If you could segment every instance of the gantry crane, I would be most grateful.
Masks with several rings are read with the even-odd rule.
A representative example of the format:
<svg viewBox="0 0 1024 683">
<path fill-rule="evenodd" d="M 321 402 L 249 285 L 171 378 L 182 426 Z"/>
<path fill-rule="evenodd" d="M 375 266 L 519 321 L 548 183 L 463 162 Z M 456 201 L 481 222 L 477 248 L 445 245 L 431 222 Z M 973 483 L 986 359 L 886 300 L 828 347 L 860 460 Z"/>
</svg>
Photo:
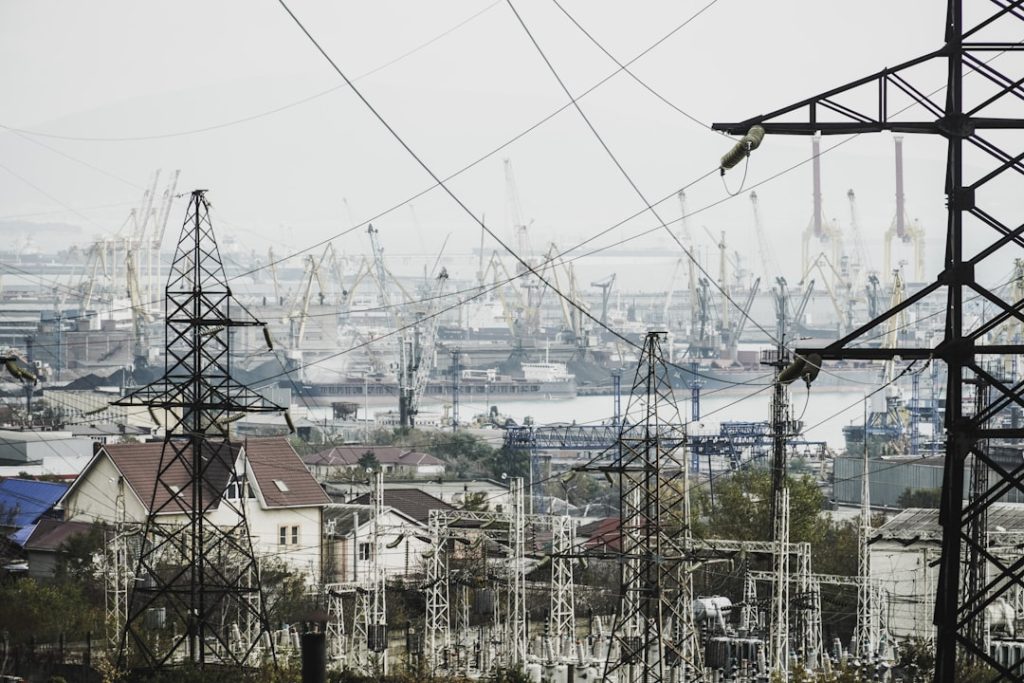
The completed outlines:
<svg viewBox="0 0 1024 683">
<path fill-rule="evenodd" d="M 886 274 L 890 275 L 896 272 L 892 258 L 892 251 L 893 241 L 898 238 L 903 244 L 911 244 L 913 249 L 914 279 L 918 282 L 924 279 L 924 232 L 919 222 L 910 220 L 906 212 L 904 190 L 903 162 L 902 145 L 903 139 L 902 135 L 894 135 L 895 151 L 896 199 L 896 212 L 893 220 L 884 237 L 884 265 L 886 269 Z"/>
<path fill-rule="evenodd" d="M 700 307 L 698 301 L 699 295 L 695 261 L 696 255 L 693 248 L 693 240 L 689 225 L 685 191 L 680 190 L 677 195 L 679 200 L 681 213 L 681 238 L 685 247 L 689 254 L 687 261 L 688 271 L 688 289 L 690 312 L 690 347 L 694 348 L 694 340 L 701 325 L 700 318 Z M 699 337 L 703 340 L 703 331 Z"/>
<path fill-rule="evenodd" d="M 601 280 L 591 283 L 591 287 L 599 288 L 601 291 L 601 313 L 599 319 L 602 325 L 606 325 L 610 296 L 612 288 L 616 279 L 616 274 L 614 273 L 609 276 Z"/>
<path fill-rule="evenodd" d="M 442 294 L 449 277 L 446 269 L 442 267 L 434 282 L 434 286 L 427 300 L 428 307 L 425 312 L 418 313 L 414 336 L 415 342 L 412 358 L 411 377 L 411 391 L 408 401 L 408 426 L 414 426 L 420 402 L 425 391 L 431 371 L 436 364 L 434 355 L 440 316 Z"/>
<path fill-rule="evenodd" d="M 759 204 L 759 198 L 756 191 L 750 191 L 750 195 L 756 237 L 758 244 L 758 249 L 761 257 L 764 277 L 774 277 L 781 273 L 772 242 L 767 237 L 765 233 L 760 213 Z"/>
<path fill-rule="evenodd" d="M 522 208 L 511 160 L 506 157 L 503 161 L 506 185 L 506 196 L 512 233 L 512 241 L 520 258 L 532 265 L 528 230 L 533 221 L 525 222 L 522 212 Z M 519 274 L 526 268 L 521 263 L 517 269 Z"/>
<path fill-rule="evenodd" d="M 812 139 L 813 199 L 813 211 L 811 219 L 802 236 L 802 271 L 806 273 L 812 266 L 810 256 L 810 244 L 812 240 L 822 243 L 827 243 L 831 245 L 831 259 L 833 264 L 841 264 L 843 254 L 841 233 L 835 224 L 826 220 L 823 213 L 821 186 L 820 149 L 820 135 L 813 135 Z"/>
</svg>

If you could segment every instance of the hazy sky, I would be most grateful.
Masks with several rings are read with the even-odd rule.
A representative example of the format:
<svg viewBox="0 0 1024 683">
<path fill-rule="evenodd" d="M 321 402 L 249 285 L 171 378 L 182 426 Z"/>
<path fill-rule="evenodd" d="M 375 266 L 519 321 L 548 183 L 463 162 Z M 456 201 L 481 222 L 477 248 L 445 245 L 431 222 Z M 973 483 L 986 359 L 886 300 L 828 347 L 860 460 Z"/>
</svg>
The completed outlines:
<svg viewBox="0 0 1024 683">
<path fill-rule="evenodd" d="M 429 178 L 345 87 L 274 114 L 205 132 L 158 138 L 250 117 L 340 86 L 340 80 L 275 0 L 154 3 L 106 0 L 83 3 L 8 0 L 0 4 L 0 124 L 79 140 L 0 133 L 0 215 L 78 223 L 89 232 L 117 230 L 155 169 L 182 169 L 181 189 L 209 188 L 220 233 L 231 231 L 253 249 L 287 252 L 342 231 L 355 221 L 367 218 L 430 186 Z M 290 0 L 290 6 L 344 71 L 354 77 L 368 99 L 438 174 L 449 175 L 566 104 L 565 96 L 504 1 L 350 3 Z M 654 89 L 701 121 L 740 119 L 773 109 L 939 46 L 945 2 L 803 0 L 760 3 L 720 0 L 630 68 Z M 617 222 L 643 206 L 572 107 L 451 182 L 452 189 L 505 238 L 509 236 L 502 158 L 512 158 L 525 215 L 535 220 L 531 238 L 538 249 L 553 239 L 562 249 Z M 730 142 L 685 118 L 621 73 L 580 101 L 598 130 L 650 200 L 659 199 L 717 166 Z M 848 227 L 847 188 L 857 191 L 863 233 L 876 248 L 894 213 L 891 134 L 859 137 L 822 158 L 825 211 Z M 565 1 L 564 7 L 620 60 L 631 59 L 707 4 L 707 0 L 638 3 Z M 389 252 L 435 251 L 450 233 L 449 251 L 467 251 L 479 243 L 479 229 L 437 189 L 407 206 L 375 222 Z M 578 31 L 550 0 L 521 0 L 514 4 L 570 89 L 581 93 L 617 67 Z M 810 163 L 758 188 L 765 221 L 787 270 L 797 270 L 799 235 L 810 219 Z M 905 141 L 909 214 L 922 219 L 938 257 L 943 229 L 942 141 L 924 137 Z M 758 258 L 745 192 L 691 219 L 694 232 L 726 230 L 734 248 Z M 751 160 L 747 187 L 810 156 L 810 139 L 769 137 Z M 728 197 L 716 173 L 687 190 L 691 211 Z M 348 253 L 368 250 L 363 229 L 337 242 Z M 612 233 L 618 239 L 655 225 L 645 216 Z M 926 91 L 943 85 L 940 69 L 920 75 Z M 378 69 L 463 22 L 467 22 L 409 56 Z M 638 240 L 638 246 L 667 244 L 662 234 Z M 731 191 L 738 190 L 742 171 L 726 176 Z M 666 219 L 680 215 L 675 200 L 665 203 Z M 172 232 L 181 223 L 183 205 L 171 217 Z"/>
</svg>

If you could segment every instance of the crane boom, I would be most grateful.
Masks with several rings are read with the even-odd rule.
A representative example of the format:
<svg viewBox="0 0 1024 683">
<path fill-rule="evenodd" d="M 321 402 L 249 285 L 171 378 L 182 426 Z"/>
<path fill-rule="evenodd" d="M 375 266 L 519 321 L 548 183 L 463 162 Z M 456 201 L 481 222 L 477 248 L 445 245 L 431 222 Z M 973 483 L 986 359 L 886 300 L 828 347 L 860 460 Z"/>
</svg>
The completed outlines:
<svg viewBox="0 0 1024 683">
<path fill-rule="evenodd" d="M 756 296 L 759 289 L 761 278 L 757 277 L 753 282 L 747 297 L 742 308 L 741 313 L 735 325 L 732 337 L 732 346 L 735 348 L 744 332 L 749 318 L 749 314 Z"/>
</svg>

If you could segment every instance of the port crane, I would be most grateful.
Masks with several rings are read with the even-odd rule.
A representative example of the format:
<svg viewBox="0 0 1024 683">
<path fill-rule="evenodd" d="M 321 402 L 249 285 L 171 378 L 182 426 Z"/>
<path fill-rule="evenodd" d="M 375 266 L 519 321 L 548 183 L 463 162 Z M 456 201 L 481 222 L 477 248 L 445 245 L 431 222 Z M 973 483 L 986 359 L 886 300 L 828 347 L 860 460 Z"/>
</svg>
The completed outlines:
<svg viewBox="0 0 1024 683">
<path fill-rule="evenodd" d="M 810 243 L 815 240 L 821 243 L 829 243 L 832 248 L 831 260 L 833 264 L 841 263 L 843 250 L 841 234 L 837 226 L 824 218 L 822 203 L 820 155 L 820 135 L 813 135 L 812 140 L 812 161 L 813 211 L 811 219 L 802 236 L 802 271 L 806 273 L 812 266 L 810 258 Z"/>
<path fill-rule="evenodd" d="M 700 316 L 702 310 L 707 311 L 700 306 L 700 295 L 698 291 L 698 281 L 696 273 L 695 254 L 693 248 L 693 241 L 688 222 L 686 196 L 685 191 L 680 190 L 677 196 L 679 200 L 681 213 L 681 238 L 685 247 L 689 254 L 687 261 L 688 271 L 688 287 L 690 310 L 690 330 L 691 347 L 693 347 L 695 339 L 703 339 L 703 326 Z M 701 331 L 699 338 L 697 332 L 700 327 Z M 706 293 L 704 306 L 706 306 Z"/>
<path fill-rule="evenodd" d="M 863 237 L 855 193 L 853 189 L 849 189 L 847 195 L 850 213 L 850 224 L 854 245 L 854 257 L 851 262 L 850 282 L 854 288 L 859 288 L 863 281 L 861 277 L 866 272 L 874 272 L 872 265 L 869 251 L 866 246 Z"/>
<path fill-rule="evenodd" d="M 417 312 L 417 320 L 414 330 L 414 344 L 410 372 L 410 381 L 411 391 L 407 400 L 408 426 L 415 426 L 415 417 L 419 411 L 419 406 L 432 370 L 436 366 L 435 352 L 440 316 L 442 297 L 449 276 L 447 271 L 443 266 L 434 281 L 434 285 L 427 300 L 428 308 L 424 311 Z"/>
<path fill-rule="evenodd" d="M 758 193 L 752 190 L 749 194 L 752 210 L 756 237 L 764 271 L 763 275 L 766 277 L 771 277 L 781 272 L 772 243 L 767 237 L 765 233 L 760 211 Z"/>
<path fill-rule="evenodd" d="M 910 220 L 906 212 L 904 190 L 902 135 L 894 135 L 895 157 L 896 212 L 892 222 L 884 237 L 884 263 L 886 270 L 886 274 L 891 276 L 895 272 L 892 253 L 893 242 L 898 239 L 904 244 L 912 244 L 913 251 L 914 279 L 919 282 L 924 279 L 924 231 L 919 222 Z"/>
<path fill-rule="evenodd" d="M 754 281 L 742 306 L 740 314 L 732 327 L 729 331 L 726 343 L 727 356 L 731 360 L 736 360 L 738 345 L 745 330 L 749 317 L 750 311 L 760 286 L 761 278 L 757 277 Z"/>
<path fill-rule="evenodd" d="M 512 242 L 515 246 L 518 254 L 523 260 L 532 265 L 528 230 L 533 221 L 528 223 L 524 220 L 520 198 L 511 160 L 506 157 L 503 162 L 506 185 L 506 196 L 512 232 Z M 519 274 L 526 268 L 521 263 L 518 267 Z"/>
<path fill-rule="evenodd" d="M 599 288 L 601 291 L 601 313 L 599 319 L 602 325 L 607 324 L 608 307 L 612 288 L 616 279 L 616 274 L 614 273 L 609 276 L 601 280 L 591 283 L 591 287 Z"/>
</svg>

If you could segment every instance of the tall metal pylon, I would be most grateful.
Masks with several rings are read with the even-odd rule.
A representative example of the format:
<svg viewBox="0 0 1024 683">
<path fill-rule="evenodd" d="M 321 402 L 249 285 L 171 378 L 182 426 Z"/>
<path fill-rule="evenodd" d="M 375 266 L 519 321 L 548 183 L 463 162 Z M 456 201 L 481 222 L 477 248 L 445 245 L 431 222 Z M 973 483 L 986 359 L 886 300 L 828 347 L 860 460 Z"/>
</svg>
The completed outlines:
<svg viewBox="0 0 1024 683">
<path fill-rule="evenodd" d="M 1020 355 L 1021 343 L 988 343 L 985 339 L 1002 327 L 1023 320 L 1024 300 L 1008 300 L 995 279 L 1003 269 L 997 257 L 1018 256 L 1024 244 L 1019 205 L 1002 199 L 1020 195 L 1024 170 L 1024 97 L 1020 59 L 1024 0 L 947 0 L 943 41 L 935 50 L 775 111 L 740 122 L 713 124 L 715 129 L 741 135 L 757 124 L 768 134 L 827 135 L 888 131 L 942 136 L 946 142 L 945 192 L 947 200 L 946 244 L 943 268 L 935 280 L 887 311 L 823 349 L 797 348 L 799 356 L 817 353 L 825 360 L 943 360 L 947 369 L 945 414 L 946 448 L 940 516 L 943 538 L 934 619 L 936 630 L 936 682 L 954 682 L 959 651 L 986 663 L 1008 680 L 1024 680 L 1024 660 L 1009 667 L 995 660 L 972 633 L 972 625 L 988 604 L 1021 583 L 1024 561 L 1011 562 L 991 558 L 983 590 L 961 590 L 961 558 L 965 552 L 986 552 L 966 531 L 980 515 L 1009 490 L 1024 490 L 1024 463 L 1012 468 L 994 461 L 977 445 L 981 439 L 1024 437 L 1024 427 L 998 425 L 991 418 L 1009 406 L 1024 406 L 1024 382 L 993 377 L 982 360 L 987 356 Z M 940 299 L 944 290 L 945 330 L 940 344 L 920 347 L 871 348 L 858 344 L 893 317 L 935 293 Z M 980 496 L 964 504 L 965 464 L 971 454 L 989 467 L 993 475 Z M 964 405 L 964 383 L 980 377 L 990 386 L 990 398 L 980 411 Z M 945 68 L 944 102 L 940 104 L 929 93 L 929 65 Z M 967 315 L 967 301 L 977 295 L 990 302 L 979 316 Z M 925 112 L 918 120 L 902 112 Z M 968 245 L 963 238 L 969 230 L 973 239 Z M 969 91 L 963 86 L 970 73 Z"/>
<path fill-rule="evenodd" d="M 147 510 L 125 626 L 120 639 L 118 661 L 121 667 L 152 669 L 185 662 L 201 667 L 210 664 L 239 666 L 257 663 L 263 641 L 271 643 L 260 581 L 258 564 L 249 530 L 244 494 L 233 500 L 224 494 L 234 476 L 246 477 L 239 458 L 241 444 L 229 441 L 229 423 L 244 413 L 276 411 L 282 409 L 231 378 L 231 330 L 236 327 L 264 325 L 252 317 L 239 321 L 231 316 L 231 294 L 213 232 L 205 190 L 193 191 L 173 259 L 166 288 L 165 373 L 162 379 L 131 392 L 114 405 L 143 405 L 165 422 L 166 434 L 152 490 L 147 493 Z"/>
<path fill-rule="evenodd" d="M 693 596 L 691 566 L 692 541 L 689 508 L 689 465 L 685 451 L 685 431 L 673 393 L 661 346 L 664 332 L 650 332 L 645 339 L 619 438 L 616 462 L 603 470 L 618 477 L 620 493 L 621 583 L 620 609 L 611 633 L 618 648 L 609 648 L 603 677 L 623 683 L 654 683 L 678 680 L 703 681 L 702 660 L 693 613 Z"/>
</svg>

